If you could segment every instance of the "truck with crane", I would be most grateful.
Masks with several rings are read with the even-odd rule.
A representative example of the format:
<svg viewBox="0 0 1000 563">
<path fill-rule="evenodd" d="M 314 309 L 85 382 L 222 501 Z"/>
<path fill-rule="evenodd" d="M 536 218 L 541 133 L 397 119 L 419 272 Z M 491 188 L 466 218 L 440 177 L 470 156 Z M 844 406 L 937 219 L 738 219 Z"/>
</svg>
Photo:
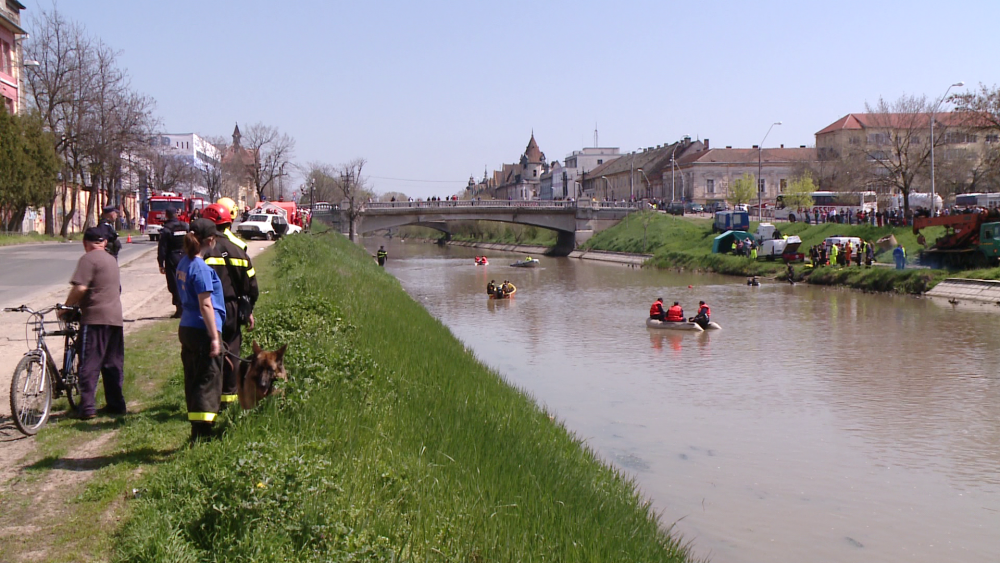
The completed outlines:
<svg viewBox="0 0 1000 563">
<path fill-rule="evenodd" d="M 926 240 L 920 231 L 926 227 L 943 226 L 946 232 L 935 240 L 934 244 L 919 253 L 919 263 L 935 268 L 954 269 L 975 269 L 996 266 L 1000 260 L 1000 210 L 993 209 L 973 212 L 932 217 L 926 216 L 918 216 L 913 219 L 913 231 L 919 244 L 926 247 Z"/>
</svg>

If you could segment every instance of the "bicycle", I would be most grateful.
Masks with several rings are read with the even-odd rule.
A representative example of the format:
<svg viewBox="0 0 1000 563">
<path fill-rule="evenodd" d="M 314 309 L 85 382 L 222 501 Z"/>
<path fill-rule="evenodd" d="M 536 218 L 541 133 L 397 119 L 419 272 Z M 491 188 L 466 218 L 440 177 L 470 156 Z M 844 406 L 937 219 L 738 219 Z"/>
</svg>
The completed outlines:
<svg viewBox="0 0 1000 563">
<path fill-rule="evenodd" d="M 30 342 L 29 331 L 36 334 L 34 348 L 25 353 L 15 369 L 11 383 L 10 402 L 12 417 L 18 429 L 26 435 L 35 435 L 49 419 L 53 400 L 65 395 L 72 411 L 77 408 L 80 396 L 78 385 L 79 361 L 80 308 L 58 304 L 51 307 L 35 311 L 24 305 L 14 308 L 5 308 L 3 312 L 23 312 L 31 314 L 26 323 L 26 340 Z M 57 368 L 45 341 L 45 336 L 64 336 L 64 346 L 62 369 Z M 45 321 L 44 316 L 54 311 L 69 312 L 65 319 L 61 318 L 57 321 Z M 46 326 L 58 322 L 59 330 L 46 330 Z"/>
</svg>

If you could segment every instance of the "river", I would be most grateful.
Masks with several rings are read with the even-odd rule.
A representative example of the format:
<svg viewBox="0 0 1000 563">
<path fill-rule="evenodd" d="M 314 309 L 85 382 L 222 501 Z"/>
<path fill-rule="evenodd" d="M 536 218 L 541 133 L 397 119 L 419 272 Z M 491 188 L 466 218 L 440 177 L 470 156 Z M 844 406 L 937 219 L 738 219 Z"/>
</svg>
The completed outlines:
<svg viewBox="0 0 1000 563">
<path fill-rule="evenodd" d="M 751 289 L 741 278 L 653 271 L 573 259 L 543 257 L 537 270 L 508 267 L 519 255 L 490 252 L 490 266 L 473 266 L 474 249 L 367 239 L 370 251 L 385 243 L 390 256 L 387 268 L 413 297 L 509 382 L 525 391 L 604 458 L 634 477 L 668 526 L 692 543 L 694 555 L 720 563 L 831 561 L 844 562 L 983 562 L 1000 560 L 1000 314 L 954 307 L 927 299 L 863 294 L 855 291 L 773 283 Z M 692 316 L 700 299 L 707 300 L 722 331 L 683 333 L 647 329 L 643 322 L 655 297 L 679 301 Z M 489 279 L 512 281 L 519 290 L 510 301 L 488 301 L 484 289 Z"/>
</svg>

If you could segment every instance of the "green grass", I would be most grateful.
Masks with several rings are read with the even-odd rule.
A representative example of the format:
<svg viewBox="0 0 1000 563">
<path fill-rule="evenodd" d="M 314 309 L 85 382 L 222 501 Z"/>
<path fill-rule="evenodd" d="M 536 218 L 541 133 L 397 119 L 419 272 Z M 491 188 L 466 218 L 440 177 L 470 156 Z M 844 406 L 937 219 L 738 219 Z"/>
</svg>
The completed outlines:
<svg viewBox="0 0 1000 563">
<path fill-rule="evenodd" d="M 287 364 L 291 380 L 282 396 L 232 420 L 221 439 L 183 452 L 142 483 L 147 493 L 130 504 L 127 522 L 116 538 L 116 561 L 682 561 L 685 552 L 670 538 L 631 481 L 601 463 L 577 438 L 482 364 L 362 251 L 338 235 L 288 237 L 277 245 L 273 268 L 276 273 L 259 306 L 257 339 L 268 349 L 288 342 Z"/>
</svg>

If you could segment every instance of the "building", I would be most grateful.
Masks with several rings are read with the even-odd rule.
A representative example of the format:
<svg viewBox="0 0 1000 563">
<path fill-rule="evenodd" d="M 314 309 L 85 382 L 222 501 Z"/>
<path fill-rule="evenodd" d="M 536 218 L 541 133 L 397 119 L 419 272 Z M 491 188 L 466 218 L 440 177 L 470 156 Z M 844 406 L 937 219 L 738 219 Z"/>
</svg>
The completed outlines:
<svg viewBox="0 0 1000 563">
<path fill-rule="evenodd" d="M 241 133 L 236 123 L 232 137 L 232 144 L 224 150 L 221 156 L 222 168 L 224 172 L 222 193 L 226 196 L 231 198 L 242 208 L 254 208 L 257 202 L 257 195 L 251 180 L 251 171 L 257 163 L 257 155 L 251 150 L 241 146 Z"/>
<path fill-rule="evenodd" d="M 729 186 L 746 173 L 758 179 L 762 201 L 773 202 L 778 194 L 783 193 L 791 180 L 816 162 L 816 149 L 803 146 L 796 148 L 785 148 L 783 144 L 777 148 L 735 148 L 711 149 L 706 145 L 704 150 L 687 152 L 678 158 L 676 169 L 670 174 L 665 174 L 665 183 L 677 196 L 678 200 L 706 203 L 722 202 L 726 200 Z"/>
<path fill-rule="evenodd" d="M 23 39 L 27 36 L 27 32 L 20 27 L 20 11 L 26 7 L 16 0 L 4 0 L 0 7 L 0 97 L 4 106 L 9 114 L 18 114 L 22 110 L 23 82 L 23 61 L 21 44 Z"/>
<path fill-rule="evenodd" d="M 471 198 L 483 197 L 506 200 L 526 200 L 539 199 L 541 187 L 541 179 L 543 175 L 549 172 L 550 166 L 545 160 L 545 155 L 539 148 L 532 132 L 529 142 L 518 163 L 508 164 L 502 164 L 501 169 L 493 172 L 492 176 L 484 172 L 484 179 L 477 184 L 471 177 L 470 182 L 466 189 L 467 196 Z"/>
<path fill-rule="evenodd" d="M 557 160 L 552 163 L 549 173 L 542 175 L 540 199 L 554 199 L 558 200 L 581 197 L 582 191 L 582 186 L 579 179 L 582 175 L 605 163 L 613 160 L 621 156 L 619 148 L 615 147 L 588 147 L 578 151 L 574 151 L 564 159 L 564 164 L 559 164 Z"/>
<path fill-rule="evenodd" d="M 815 134 L 818 160 L 826 168 L 819 181 L 827 189 L 848 190 L 868 189 L 890 194 L 898 183 L 898 179 L 890 178 L 890 169 L 901 154 L 912 177 L 911 190 L 930 192 L 930 137 L 931 113 L 868 113 L 847 114 Z M 970 191 L 991 191 L 998 186 L 982 186 L 983 176 L 977 172 L 987 152 L 999 146 L 1000 136 L 994 133 L 981 134 L 976 131 L 975 115 L 956 112 L 934 113 L 935 135 L 934 139 L 936 190 L 942 193 Z"/>
<path fill-rule="evenodd" d="M 677 164 L 682 156 L 708 149 L 709 140 L 693 142 L 690 137 L 684 137 L 681 141 L 647 148 L 622 155 L 610 161 L 606 161 L 587 172 L 581 172 L 580 181 L 584 197 L 601 200 L 652 199 L 666 201 L 683 198 L 683 192 L 676 190 L 676 170 Z"/>
</svg>

